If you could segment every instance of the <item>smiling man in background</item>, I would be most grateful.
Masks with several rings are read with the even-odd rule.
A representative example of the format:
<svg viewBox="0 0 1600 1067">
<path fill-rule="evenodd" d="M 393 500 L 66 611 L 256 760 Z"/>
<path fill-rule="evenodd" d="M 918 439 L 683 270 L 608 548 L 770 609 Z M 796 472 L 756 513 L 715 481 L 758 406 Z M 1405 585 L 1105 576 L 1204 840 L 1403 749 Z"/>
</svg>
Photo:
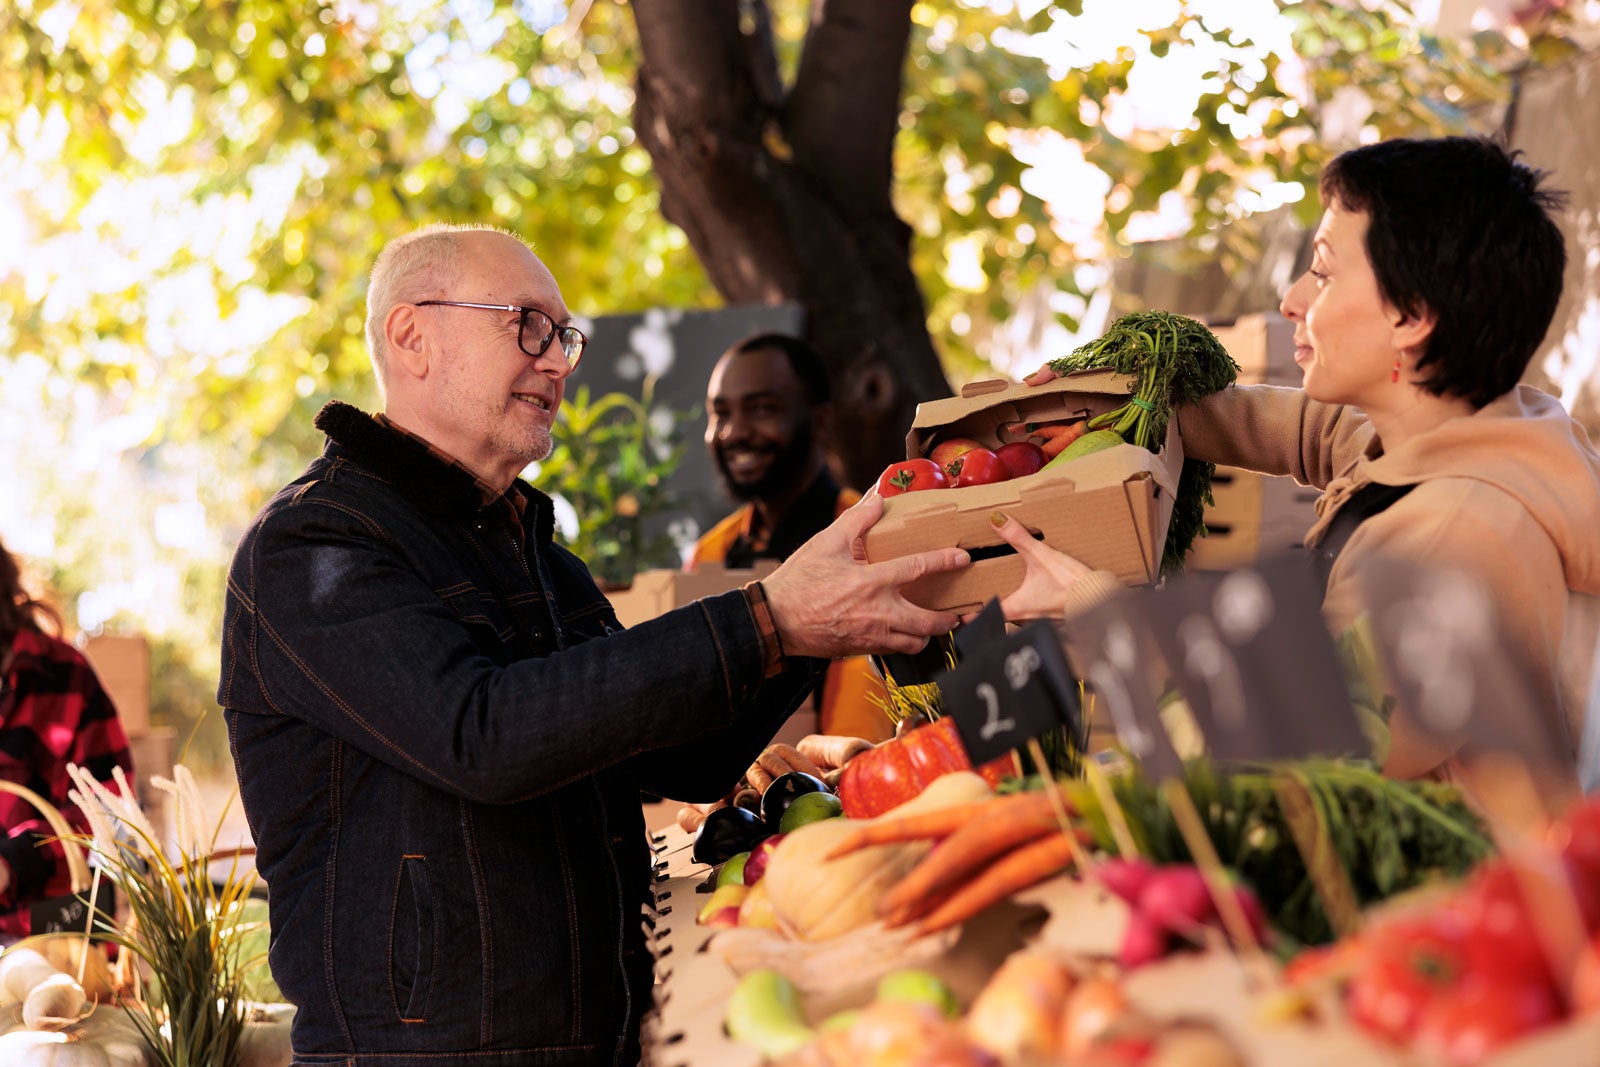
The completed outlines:
<svg viewBox="0 0 1600 1067">
<path fill-rule="evenodd" d="M 860 500 L 861 493 L 840 486 L 826 460 L 833 415 L 830 381 L 819 353 L 802 339 L 779 333 L 762 333 L 741 341 L 722 355 L 713 370 L 707 390 L 707 447 L 727 493 L 743 505 L 698 540 L 688 564 L 690 569 L 712 562 L 747 570 L 758 560 L 783 560 Z M 865 656 L 831 664 L 815 698 L 821 732 L 883 741 L 894 729 L 880 702 L 886 700 L 883 683 Z"/>
</svg>

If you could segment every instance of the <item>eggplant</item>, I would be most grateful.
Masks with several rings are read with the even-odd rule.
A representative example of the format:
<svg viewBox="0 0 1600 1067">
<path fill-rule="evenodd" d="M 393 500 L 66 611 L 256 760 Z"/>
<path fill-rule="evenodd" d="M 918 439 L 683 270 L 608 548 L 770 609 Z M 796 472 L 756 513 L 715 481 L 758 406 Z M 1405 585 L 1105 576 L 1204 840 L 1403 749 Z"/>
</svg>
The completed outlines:
<svg viewBox="0 0 1600 1067">
<path fill-rule="evenodd" d="M 779 833 L 782 816 L 796 797 L 813 792 L 832 792 L 821 779 L 803 772 L 791 771 L 773 780 L 761 797 L 760 814 L 768 833 Z"/>
<path fill-rule="evenodd" d="M 769 833 L 760 817 L 744 808 L 733 805 L 715 809 L 709 813 L 693 839 L 692 858 L 698 863 L 714 865 L 723 863 L 738 853 L 750 850 L 758 840 Z"/>
</svg>

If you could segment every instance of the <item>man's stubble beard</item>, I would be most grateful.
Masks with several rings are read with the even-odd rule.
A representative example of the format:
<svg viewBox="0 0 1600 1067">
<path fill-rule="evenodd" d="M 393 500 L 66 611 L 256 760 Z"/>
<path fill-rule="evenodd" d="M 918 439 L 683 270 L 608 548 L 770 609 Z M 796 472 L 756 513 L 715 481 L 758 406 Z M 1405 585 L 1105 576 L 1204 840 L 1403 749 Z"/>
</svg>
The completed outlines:
<svg viewBox="0 0 1600 1067">
<path fill-rule="evenodd" d="M 787 445 L 780 449 L 766 472 L 755 483 L 743 484 L 736 483 L 724 463 L 721 448 L 713 448 L 712 457 L 725 491 L 733 498 L 743 503 L 768 499 L 792 485 L 806 470 L 814 445 L 815 439 L 810 420 L 801 423 Z"/>
</svg>

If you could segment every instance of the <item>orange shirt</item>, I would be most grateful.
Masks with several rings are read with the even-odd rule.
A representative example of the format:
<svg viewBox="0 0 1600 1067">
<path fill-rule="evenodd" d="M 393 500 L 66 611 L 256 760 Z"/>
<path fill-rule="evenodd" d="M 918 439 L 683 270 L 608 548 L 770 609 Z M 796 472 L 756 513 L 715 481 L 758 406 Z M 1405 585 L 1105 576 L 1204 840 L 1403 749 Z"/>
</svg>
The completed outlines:
<svg viewBox="0 0 1600 1067">
<path fill-rule="evenodd" d="M 731 567 L 747 567 L 760 558 L 783 558 L 860 500 L 859 492 L 839 486 L 825 469 L 772 530 L 757 529 L 754 505 L 747 503 L 699 538 L 685 568 L 692 570 L 704 563 L 716 562 Z M 886 686 L 866 656 L 838 660 L 830 665 L 820 689 L 820 728 L 823 733 L 862 737 L 877 742 L 892 736 L 894 726 L 883 709 L 888 700 Z"/>
</svg>

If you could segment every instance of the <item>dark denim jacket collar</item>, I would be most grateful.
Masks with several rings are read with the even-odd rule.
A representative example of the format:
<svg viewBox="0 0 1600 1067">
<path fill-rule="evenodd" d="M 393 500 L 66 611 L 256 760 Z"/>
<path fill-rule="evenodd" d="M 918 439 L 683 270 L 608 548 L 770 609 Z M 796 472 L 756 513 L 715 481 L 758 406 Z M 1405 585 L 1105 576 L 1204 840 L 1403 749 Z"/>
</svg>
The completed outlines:
<svg viewBox="0 0 1600 1067">
<path fill-rule="evenodd" d="M 317 415 L 314 424 L 329 438 L 325 454 L 331 458 L 342 458 L 363 468 L 392 485 L 417 508 L 430 514 L 464 516 L 483 510 L 478 488 L 470 473 L 435 456 L 422 442 L 380 424 L 364 411 L 338 400 L 329 400 Z M 554 530 L 553 508 L 549 497 L 518 478 L 507 492 L 518 493 L 527 501 L 528 517 L 526 524 L 538 544 L 549 544 Z"/>
</svg>

